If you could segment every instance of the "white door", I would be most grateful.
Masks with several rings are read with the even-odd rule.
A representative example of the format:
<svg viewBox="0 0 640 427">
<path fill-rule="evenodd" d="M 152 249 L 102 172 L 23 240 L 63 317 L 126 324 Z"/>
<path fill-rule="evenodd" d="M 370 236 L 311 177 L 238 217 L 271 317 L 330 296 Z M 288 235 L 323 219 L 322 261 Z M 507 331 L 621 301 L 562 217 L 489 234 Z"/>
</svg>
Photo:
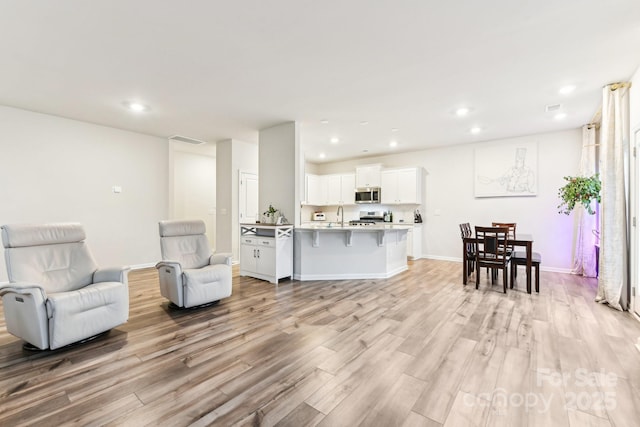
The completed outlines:
<svg viewBox="0 0 640 427">
<path fill-rule="evenodd" d="M 244 172 L 240 172 L 239 199 L 239 223 L 254 223 L 260 219 L 260 215 L 258 211 L 258 177 L 256 174 Z"/>
</svg>

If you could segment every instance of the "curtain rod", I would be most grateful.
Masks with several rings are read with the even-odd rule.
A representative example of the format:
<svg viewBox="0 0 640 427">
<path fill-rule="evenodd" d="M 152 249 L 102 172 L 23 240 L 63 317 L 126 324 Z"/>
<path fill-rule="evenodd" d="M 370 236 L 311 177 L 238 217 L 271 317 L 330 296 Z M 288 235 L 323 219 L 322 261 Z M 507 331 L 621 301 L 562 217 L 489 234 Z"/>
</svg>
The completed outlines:
<svg viewBox="0 0 640 427">
<path fill-rule="evenodd" d="M 618 83 L 613 83 L 605 86 L 605 87 L 609 87 L 611 91 L 614 91 L 621 88 L 629 88 L 632 86 L 631 82 L 616 82 Z"/>
</svg>

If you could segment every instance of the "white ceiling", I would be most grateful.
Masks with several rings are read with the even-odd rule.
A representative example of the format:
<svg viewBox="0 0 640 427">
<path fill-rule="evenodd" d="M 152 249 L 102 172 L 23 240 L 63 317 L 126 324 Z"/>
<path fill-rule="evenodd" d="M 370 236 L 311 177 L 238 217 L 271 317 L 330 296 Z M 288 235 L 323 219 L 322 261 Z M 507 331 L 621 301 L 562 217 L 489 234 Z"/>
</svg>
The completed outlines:
<svg viewBox="0 0 640 427">
<path fill-rule="evenodd" d="M 212 142 L 231 138 L 257 142 L 258 130 L 287 121 L 299 121 L 307 160 L 320 162 L 319 153 L 326 152 L 326 161 L 390 152 L 389 140 L 397 139 L 396 152 L 574 128 L 589 122 L 599 107 L 602 85 L 629 79 L 640 64 L 640 0 L 542 0 L 526 2 L 509 0 L 462 1 L 388 0 L 159 1 L 155 0 L 6 0 L 0 7 L 0 104 L 91 122 L 163 137 L 178 134 Z M 150 113 L 132 114 L 123 107 L 124 101 L 139 100 L 152 107 Z M 545 105 L 561 103 L 568 117 L 561 122 L 545 111 Z M 474 109 L 466 118 L 455 117 L 454 110 L 463 104 Z M 578 87 L 570 96 L 559 96 L 558 89 L 568 83 Z M 484 131 L 472 136 L 468 130 L 478 124 Z M 334 136 L 340 138 L 338 145 L 328 142 Z"/>
</svg>

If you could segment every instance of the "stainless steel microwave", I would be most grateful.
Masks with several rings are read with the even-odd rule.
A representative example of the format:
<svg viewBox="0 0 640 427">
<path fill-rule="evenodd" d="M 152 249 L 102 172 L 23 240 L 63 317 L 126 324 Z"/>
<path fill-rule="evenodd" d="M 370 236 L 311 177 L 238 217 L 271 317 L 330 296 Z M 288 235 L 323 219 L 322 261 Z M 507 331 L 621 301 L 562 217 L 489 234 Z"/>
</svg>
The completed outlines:
<svg viewBox="0 0 640 427">
<path fill-rule="evenodd" d="M 381 191 L 380 187 L 367 187 L 363 188 L 357 188 L 355 191 L 355 204 L 367 204 L 380 203 L 381 197 Z"/>
</svg>

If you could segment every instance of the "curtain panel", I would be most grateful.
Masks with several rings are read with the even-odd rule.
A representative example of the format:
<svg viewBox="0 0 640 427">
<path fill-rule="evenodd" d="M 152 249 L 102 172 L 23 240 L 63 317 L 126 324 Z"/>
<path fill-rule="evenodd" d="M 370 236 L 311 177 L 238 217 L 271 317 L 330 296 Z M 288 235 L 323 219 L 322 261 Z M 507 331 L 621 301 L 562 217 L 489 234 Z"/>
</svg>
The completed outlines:
<svg viewBox="0 0 640 427">
<path fill-rule="evenodd" d="M 580 205 L 575 211 L 577 224 L 578 224 L 572 273 L 582 275 L 588 277 L 597 277 L 596 248 L 595 244 L 599 244 L 594 233 L 598 231 L 597 215 L 590 215 L 585 208 Z M 582 127 L 582 138 L 583 144 L 580 167 L 580 176 L 587 177 L 596 174 L 596 153 L 598 146 L 596 142 L 596 127 L 593 123 Z M 596 202 L 592 200 L 592 209 L 596 211 Z"/>
<path fill-rule="evenodd" d="M 629 295 L 628 265 L 629 260 L 628 201 L 629 112 L 628 83 L 607 85 L 603 89 L 602 120 L 600 132 L 600 169 L 602 184 L 600 211 L 600 251 L 598 288 L 596 301 L 607 304 L 619 310 L 628 309 Z"/>
</svg>

